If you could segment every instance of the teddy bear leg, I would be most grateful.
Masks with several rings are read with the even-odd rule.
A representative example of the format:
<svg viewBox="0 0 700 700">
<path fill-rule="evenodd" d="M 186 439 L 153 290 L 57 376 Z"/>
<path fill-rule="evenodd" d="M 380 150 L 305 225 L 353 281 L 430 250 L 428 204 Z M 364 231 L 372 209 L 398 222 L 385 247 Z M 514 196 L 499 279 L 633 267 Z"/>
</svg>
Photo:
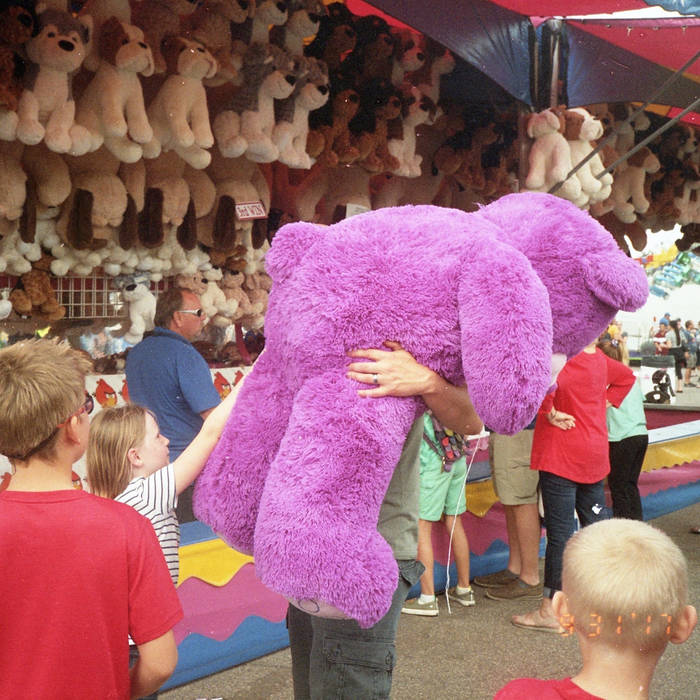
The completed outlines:
<svg viewBox="0 0 700 700">
<path fill-rule="evenodd" d="M 141 146 L 130 139 L 125 137 L 113 137 L 109 136 L 104 139 L 104 146 L 119 160 L 126 163 L 134 163 L 140 160 L 143 154 L 143 150 Z"/>
<path fill-rule="evenodd" d="M 193 168 L 199 170 L 206 168 L 211 163 L 211 154 L 206 150 L 194 144 L 187 147 L 175 146 L 174 149 L 179 156 L 183 160 Z"/>
<path fill-rule="evenodd" d="M 390 398 L 373 401 L 357 397 L 357 384 L 345 378 L 341 367 L 306 382 L 296 396 L 288 427 L 266 480 L 255 529 L 254 552 L 257 574 L 264 584 L 293 600 L 307 611 L 324 616 L 348 616 L 366 628 L 377 622 L 388 610 L 397 581 L 397 566 L 390 547 L 377 530 L 380 507 L 415 416 L 416 404 L 413 400 Z M 332 414 L 328 412 L 327 403 L 332 395 L 334 407 Z"/>
<path fill-rule="evenodd" d="M 193 497 L 194 511 L 198 519 L 206 523 L 226 541 L 241 552 L 252 553 L 254 531 L 260 499 L 271 462 L 278 450 L 280 441 L 286 430 L 292 403 L 292 392 L 281 370 L 284 365 L 279 356 L 267 349 L 258 359 L 243 383 L 236 401 L 236 405 L 218 443 L 196 483 Z"/>
<path fill-rule="evenodd" d="M 14 141 L 18 122 L 18 118 L 16 112 L 3 109 L 0 109 L 0 140 Z"/>
</svg>

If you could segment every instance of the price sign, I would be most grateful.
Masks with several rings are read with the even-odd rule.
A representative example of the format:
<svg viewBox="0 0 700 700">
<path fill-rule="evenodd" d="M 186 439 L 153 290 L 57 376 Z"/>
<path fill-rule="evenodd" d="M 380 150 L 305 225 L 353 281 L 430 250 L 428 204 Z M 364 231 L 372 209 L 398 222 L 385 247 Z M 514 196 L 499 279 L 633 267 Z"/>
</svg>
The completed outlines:
<svg viewBox="0 0 700 700">
<path fill-rule="evenodd" d="M 240 221 L 259 219 L 267 217 L 267 213 L 262 202 L 258 200 L 258 201 L 245 202 L 237 204 L 235 208 L 236 214 L 236 218 Z"/>
</svg>

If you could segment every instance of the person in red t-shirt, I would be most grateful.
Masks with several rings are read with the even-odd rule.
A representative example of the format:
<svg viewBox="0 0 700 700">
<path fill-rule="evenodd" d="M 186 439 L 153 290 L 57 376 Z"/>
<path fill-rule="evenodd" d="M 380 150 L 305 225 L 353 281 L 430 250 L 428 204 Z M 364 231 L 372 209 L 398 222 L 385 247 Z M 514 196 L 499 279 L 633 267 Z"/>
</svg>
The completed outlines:
<svg viewBox="0 0 700 700">
<path fill-rule="evenodd" d="M 21 697 L 36 700 L 73 700 L 77 698 L 124 699 L 144 696 L 157 689 L 172 673 L 178 658 L 172 628 L 184 615 L 151 523 L 131 507 L 73 488 L 71 465 L 81 457 L 87 446 L 92 397 L 85 392 L 85 376 L 90 363 L 65 343 L 34 339 L 0 350 L 0 452 L 8 457 L 15 469 L 8 486 L 0 495 L 0 598 L 4 610 L 0 630 L 0 698 Z M 128 634 L 135 642 L 141 655 L 137 663 L 129 670 Z"/>
<path fill-rule="evenodd" d="M 624 700 L 631 698 L 647 700 L 654 671 L 668 643 L 683 643 L 688 639 L 698 621 L 695 607 L 687 604 L 688 590 L 687 564 L 681 550 L 666 534 L 644 522 L 630 519 L 612 519 L 592 524 L 576 533 L 566 545 L 563 563 L 563 589 L 555 594 L 553 606 L 567 632 L 576 634 L 584 666 L 574 677 L 560 680 L 517 679 L 507 684 L 494 696 L 494 700 Z"/>
<path fill-rule="evenodd" d="M 552 597 L 561 587 L 562 556 L 566 542 L 575 530 L 575 511 L 582 527 L 606 517 L 603 481 L 609 471 L 609 451 L 606 422 L 607 405 L 618 407 L 633 385 L 636 378 L 629 368 L 611 359 L 597 349 L 595 341 L 567 362 L 558 377 L 555 391 L 547 395 L 539 410 L 536 422 L 530 467 L 539 471 L 547 540 L 545 556 L 544 595 L 540 608 L 527 614 L 513 616 L 512 621 L 516 626 L 543 631 L 560 632 L 560 625 L 552 609 Z"/>
</svg>

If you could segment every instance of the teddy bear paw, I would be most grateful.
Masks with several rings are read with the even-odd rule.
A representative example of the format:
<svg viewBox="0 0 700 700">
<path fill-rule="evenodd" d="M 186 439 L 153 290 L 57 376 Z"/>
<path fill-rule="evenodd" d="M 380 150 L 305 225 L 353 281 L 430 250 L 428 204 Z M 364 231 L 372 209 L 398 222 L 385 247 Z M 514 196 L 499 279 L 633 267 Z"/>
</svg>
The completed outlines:
<svg viewBox="0 0 700 700">
<path fill-rule="evenodd" d="M 143 155 L 143 147 L 127 138 L 115 138 L 107 137 L 104 142 L 107 149 L 120 161 L 126 163 L 135 163 L 140 160 Z"/>
<path fill-rule="evenodd" d="M 264 163 L 272 162 L 278 159 L 279 155 L 279 152 L 277 148 L 270 139 L 264 139 L 251 142 L 249 139 L 246 151 L 246 157 L 253 162 Z"/>
<path fill-rule="evenodd" d="M 27 145 L 35 145 L 41 142 L 45 134 L 45 129 L 37 120 L 23 120 L 18 122 L 16 129 L 16 138 L 23 143 Z"/>
</svg>

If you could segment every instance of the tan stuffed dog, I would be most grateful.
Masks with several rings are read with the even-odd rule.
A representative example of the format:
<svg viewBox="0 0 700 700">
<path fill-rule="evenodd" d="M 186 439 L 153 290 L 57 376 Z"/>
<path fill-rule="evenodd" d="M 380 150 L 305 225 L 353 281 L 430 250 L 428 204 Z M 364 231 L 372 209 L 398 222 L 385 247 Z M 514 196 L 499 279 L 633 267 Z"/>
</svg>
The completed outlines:
<svg viewBox="0 0 700 700">
<path fill-rule="evenodd" d="M 149 106 L 147 114 L 154 133 L 153 139 L 144 146 L 144 157 L 156 158 L 162 150 L 175 150 L 180 157 L 195 169 L 204 169 L 212 158 L 207 150 L 213 145 L 214 140 L 209 119 L 206 94 L 201 80 L 213 77 L 217 70 L 217 62 L 209 51 L 200 43 L 183 37 L 169 36 L 164 39 L 161 49 L 167 61 L 169 75 L 156 96 Z"/>
<path fill-rule="evenodd" d="M 114 16 L 102 25 L 99 43 L 100 62 L 96 73 L 79 101 L 76 120 L 90 131 L 93 139 L 92 150 L 96 150 L 103 142 L 107 149 L 121 161 L 132 163 L 142 158 L 142 144 L 152 141 L 153 132 L 147 117 L 139 74 L 149 76 L 155 72 L 151 48 L 144 41 L 144 34 L 138 27 L 121 22 Z"/>
</svg>

